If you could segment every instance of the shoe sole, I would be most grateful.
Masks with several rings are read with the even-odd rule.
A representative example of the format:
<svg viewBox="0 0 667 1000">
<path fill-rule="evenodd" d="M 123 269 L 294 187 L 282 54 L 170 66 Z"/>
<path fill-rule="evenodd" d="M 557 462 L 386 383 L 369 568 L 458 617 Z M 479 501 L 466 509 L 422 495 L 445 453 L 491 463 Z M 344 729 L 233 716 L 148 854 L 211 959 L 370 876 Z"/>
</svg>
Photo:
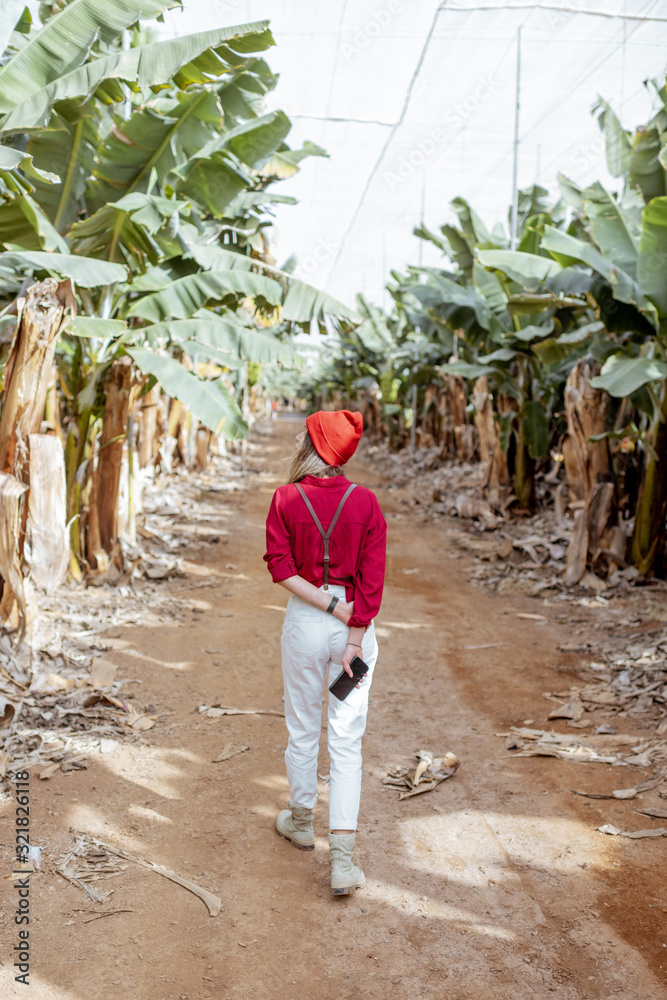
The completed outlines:
<svg viewBox="0 0 667 1000">
<path fill-rule="evenodd" d="M 358 888 L 364 888 L 365 884 L 356 884 L 352 886 L 333 888 L 331 889 L 332 895 L 342 895 L 351 894 L 355 892 Z"/>
<path fill-rule="evenodd" d="M 316 844 L 308 845 L 304 845 L 297 842 L 293 840 L 289 837 L 283 834 L 278 830 L 277 831 L 279 836 L 283 839 L 290 843 L 298 849 L 308 851 L 314 850 Z"/>
</svg>

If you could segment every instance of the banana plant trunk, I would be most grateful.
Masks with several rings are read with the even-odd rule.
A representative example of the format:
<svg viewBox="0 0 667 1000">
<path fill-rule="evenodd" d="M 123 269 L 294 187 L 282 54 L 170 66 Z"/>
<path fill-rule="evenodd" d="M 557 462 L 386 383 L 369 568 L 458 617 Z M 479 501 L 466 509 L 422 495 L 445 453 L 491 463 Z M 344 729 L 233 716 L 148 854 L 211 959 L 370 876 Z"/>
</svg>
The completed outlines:
<svg viewBox="0 0 667 1000">
<path fill-rule="evenodd" d="M 52 379 L 56 341 L 62 328 L 66 310 L 76 311 L 70 281 L 60 283 L 50 278 L 30 286 L 24 299 L 19 299 L 16 332 L 5 371 L 5 387 L 0 418 L 0 471 L 14 476 L 22 482 L 28 483 L 29 451 L 29 434 L 39 433 L 44 415 L 47 392 Z"/>
<path fill-rule="evenodd" d="M 667 383 L 663 383 L 661 404 L 649 438 L 649 446 L 646 450 L 631 544 L 631 561 L 643 575 L 651 575 L 664 570 L 666 536 L 667 494 Z"/>
<path fill-rule="evenodd" d="M 6 624 L 19 624 L 23 635 L 30 635 L 38 611 L 31 580 L 23 571 L 28 506 L 26 494 L 30 483 L 30 441 L 41 429 L 49 386 L 52 382 L 56 341 L 70 312 L 76 314 L 76 305 L 70 281 L 60 283 L 50 278 L 33 284 L 17 302 L 17 320 L 13 341 L 5 370 L 4 391 L 0 416 L 0 470 L 3 482 L 0 515 L 0 574 L 2 581 L 2 600 L 0 606 L 0 621 Z M 31 524 L 31 534 L 35 536 L 47 528 L 36 512 L 36 503 L 32 503 L 34 514 Z M 57 506 L 57 483 L 53 487 L 53 504 L 42 505 L 41 512 Z M 60 548 L 58 540 L 50 536 L 47 529 L 46 547 Z M 35 461 L 33 481 L 41 471 L 39 457 Z M 39 560 L 49 562 L 50 558 L 43 545 Z M 53 554 L 60 574 L 59 550 Z M 11 622 L 16 609 L 19 621 Z"/>
<path fill-rule="evenodd" d="M 475 409 L 474 421 L 479 437 L 480 457 L 485 469 L 484 482 L 484 494 L 494 508 L 502 508 L 510 491 L 507 452 L 502 450 L 493 404 L 493 398 L 489 389 L 487 377 L 482 375 L 476 382 L 473 389 L 473 397 Z"/>
<path fill-rule="evenodd" d="M 515 437 L 516 449 L 514 459 L 514 480 L 513 489 L 521 510 L 533 512 L 535 505 L 535 462 L 530 456 L 526 439 L 524 423 L 521 419 Z"/>
<path fill-rule="evenodd" d="M 99 544 L 104 552 L 111 553 L 117 540 L 118 498 L 124 444 L 128 429 L 130 398 L 133 376 L 130 358 L 123 357 L 113 362 L 105 382 L 106 400 L 93 495 L 96 510 L 91 519 L 99 536 Z"/>
</svg>

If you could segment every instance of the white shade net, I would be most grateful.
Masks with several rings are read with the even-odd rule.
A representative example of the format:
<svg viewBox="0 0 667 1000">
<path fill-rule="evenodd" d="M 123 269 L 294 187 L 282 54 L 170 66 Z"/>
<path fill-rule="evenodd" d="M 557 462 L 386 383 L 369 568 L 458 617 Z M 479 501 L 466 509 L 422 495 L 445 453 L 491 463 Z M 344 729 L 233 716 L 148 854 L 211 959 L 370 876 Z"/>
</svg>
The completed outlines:
<svg viewBox="0 0 667 1000">
<path fill-rule="evenodd" d="M 518 27 L 522 27 L 518 178 L 520 188 L 537 182 L 556 193 L 559 169 L 581 185 L 596 179 L 614 185 L 606 170 L 602 136 L 590 110 L 599 94 L 611 103 L 627 129 L 648 119 L 656 98 L 642 83 L 651 77 L 663 84 L 667 57 L 667 0 L 562 0 L 554 3 L 440 2 L 433 0 L 185 0 L 185 10 L 168 12 L 161 30 L 171 35 L 268 17 L 278 45 L 265 56 L 281 79 L 266 108 L 282 107 L 294 122 L 290 146 L 309 139 L 325 146 L 330 157 L 306 160 L 298 176 L 280 184 L 280 191 L 299 198 L 299 206 L 278 208 L 273 240 L 279 262 L 295 252 L 304 278 L 351 304 L 357 291 L 379 304 L 390 304 L 383 287 L 391 268 L 400 270 L 408 263 L 436 263 L 440 253 L 411 234 L 422 218 L 431 229 L 452 216 L 448 201 L 459 195 L 469 200 L 488 225 L 505 222 L 511 200 Z"/>
</svg>

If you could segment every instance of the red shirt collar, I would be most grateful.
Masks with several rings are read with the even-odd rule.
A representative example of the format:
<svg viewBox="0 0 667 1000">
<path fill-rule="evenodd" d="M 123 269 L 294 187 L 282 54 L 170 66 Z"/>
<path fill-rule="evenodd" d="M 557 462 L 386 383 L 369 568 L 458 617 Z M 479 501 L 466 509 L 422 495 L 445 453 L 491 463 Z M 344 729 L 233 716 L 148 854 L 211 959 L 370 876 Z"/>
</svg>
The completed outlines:
<svg viewBox="0 0 667 1000">
<path fill-rule="evenodd" d="M 340 475 L 331 477 L 320 477 L 309 475 L 300 480 L 300 485 L 305 485 L 321 487 L 332 486 L 339 486 L 345 483 L 349 483 L 349 480 L 344 475 Z"/>
</svg>

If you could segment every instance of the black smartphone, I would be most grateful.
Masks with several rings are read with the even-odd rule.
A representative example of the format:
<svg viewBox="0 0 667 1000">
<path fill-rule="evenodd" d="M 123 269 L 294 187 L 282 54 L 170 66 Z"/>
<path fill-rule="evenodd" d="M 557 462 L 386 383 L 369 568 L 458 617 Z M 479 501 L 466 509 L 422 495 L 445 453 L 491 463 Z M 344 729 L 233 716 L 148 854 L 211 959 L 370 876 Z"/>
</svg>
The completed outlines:
<svg viewBox="0 0 667 1000">
<path fill-rule="evenodd" d="M 359 656 L 355 656 L 350 663 L 353 674 L 351 678 L 344 669 L 329 687 L 329 691 L 342 701 L 346 698 L 355 687 L 358 682 L 368 673 L 369 667 Z"/>
</svg>

